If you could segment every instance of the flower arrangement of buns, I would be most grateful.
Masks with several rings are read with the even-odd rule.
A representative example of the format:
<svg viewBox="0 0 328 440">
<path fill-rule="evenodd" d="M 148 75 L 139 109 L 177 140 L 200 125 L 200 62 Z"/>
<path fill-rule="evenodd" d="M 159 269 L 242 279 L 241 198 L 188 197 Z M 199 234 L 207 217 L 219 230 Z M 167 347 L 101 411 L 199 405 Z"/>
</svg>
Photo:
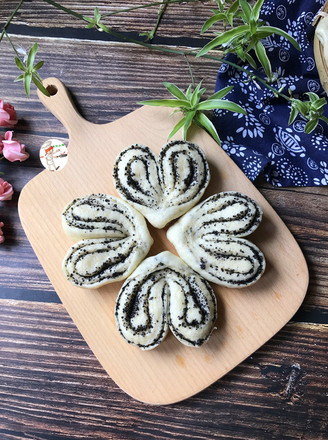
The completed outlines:
<svg viewBox="0 0 328 440">
<path fill-rule="evenodd" d="M 169 330 L 182 344 L 198 348 L 208 341 L 213 331 L 217 315 L 217 300 L 210 283 L 231 288 L 243 288 L 251 285 L 259 280 L 265 269 L 265 258 L 260 249 L 245 237 L 255 231 L 262 219 L 262 210 L 256 202 L 242 193 L 231 191 L 215 194 L 200 203 L 200 201 L 210 180 L 210 171 L 204 152 L 195 144 L 184 141 L 171 141 L 162 147 L 158 159 L 147 146 L 135 144 L 122 151 L 114 162 L 113 179 L 120 198 L 104 194 L 93 194 L 73 200 L 63 209 L 62 222 L 64 231 L 76 242 L 68 251 L 63 262 L 63 270 L 65 277 L 77 287 L 96 288 L 115 281 L 125 280 L 117 296 L 115 311 L 116 327 L 125 341 L 144 350 L 154 349 L 163 341 Z M 145 218 L 155 227 L 162 228 L 176 218 L 180 218 L 167 231 L 167 238 L 175 246 L 178 256 L 167 251 L 145 259 L 153 242 Z"/>
</svg>

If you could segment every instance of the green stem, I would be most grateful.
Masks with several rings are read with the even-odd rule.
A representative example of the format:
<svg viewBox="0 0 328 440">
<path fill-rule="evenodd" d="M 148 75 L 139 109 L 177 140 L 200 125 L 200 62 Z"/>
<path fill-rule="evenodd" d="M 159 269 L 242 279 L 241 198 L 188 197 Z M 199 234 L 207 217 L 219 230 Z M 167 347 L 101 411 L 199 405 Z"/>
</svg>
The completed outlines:
<svg viewBox="0 0 328 440">
<path fill-rule="evenodd" d="M 155 25 L 153 29 L 150 32 L 148 36 L 148 40 L 150 41 L 154 38 L 161 21 L 164 14 L 167 8 L 169 2 L 167 1 L 169 0 L 163 0 L 160 7 L 159 8 L 157 16 L 157 20 Z"/>
<path fill-rule="evenodd" d="M 185 59 L 187 63 L 191 79 L 191 82 L 194 89 L 195 87 L 195 83 L 193 73 L 191 67 L 191 66 L 188 59 L 187 54 L 185 54 Z"/>
<path fill-rule="evenodd" d="M 87 21 L 83 15 L 63 6 L 56 2 L 52 0 L 42 0 L 49 4 L 55 7 L 56 8 L 61 10 L 84 21 Z"/>
<path fill-rule="evenodd" d="M 8 19 L 4 26 L 0 35 L 0 42 L 1 42 L 6 32 L 6 30 L 9 25 L 16 14 L 22 5 L 24 1 L 25 0 L 20 0 L 19 4 L 17 6 Z"/>
<path fill-rule="evenodd" d="M 4 33 L 10 44 L 16 55 L 16 56 L 20 58 L 20 57 L 19 53 L 18 53 L 16 48 L 13 43 L 7 32 L 5 31 Z"/>
</svg>

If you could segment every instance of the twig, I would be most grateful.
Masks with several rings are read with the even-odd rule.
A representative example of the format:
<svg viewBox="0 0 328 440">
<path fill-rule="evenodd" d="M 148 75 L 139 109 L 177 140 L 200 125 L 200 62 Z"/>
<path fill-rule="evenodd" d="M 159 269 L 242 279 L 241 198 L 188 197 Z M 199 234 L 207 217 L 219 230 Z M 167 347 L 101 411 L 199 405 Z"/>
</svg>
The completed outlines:
<svg viewBox="0 0 328 440">
<path fill-rule="evenodd" d="M 22 5 L 24 1 L 25 0 L 20 0 L 19 4 L 17 6 L 8 19 L 4 26 L 0 35 L 0 42 L 1 42 L 6 32 L 6 30 L 9 25 L 16 14 Z"/>
<path fill-rule="evenodd" d="M 139 34 L 142 36 L 147 36 L 147 41 L 152 41 L 154 38 L 161 21 L 169 3 L 169 1 L 167 0 L 163 0 L 159 8 L 157 16 L 157 20 L 155 25 L 154 27 L 151 31 Z"/>
</svg>

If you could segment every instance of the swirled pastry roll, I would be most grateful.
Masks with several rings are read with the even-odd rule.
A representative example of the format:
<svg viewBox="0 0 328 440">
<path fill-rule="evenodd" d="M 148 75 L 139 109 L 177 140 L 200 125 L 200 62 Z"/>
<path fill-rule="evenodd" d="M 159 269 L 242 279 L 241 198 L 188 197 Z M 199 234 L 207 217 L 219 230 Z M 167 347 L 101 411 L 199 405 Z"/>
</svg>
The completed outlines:
<svg viewBox="0 0 328 440">
<path fill-rule="evenodd" d="M 210 180 L 209 167 L 204 153 L 197 145 L 184 141 L 173 141 L 163 146 L 158 159 L 148 147 L 137 144 L 131 146 L 122 151 L 117 158 L 114 166 L 113 177 L 116 189 L 122 198 L 128 202 L 143 214 L 152 225 L 158 228 L 162 228 L 170 221 L 180 216 L 195 205 L 202 196 Z"/>
<path fill-rule="evenodd" d="M 238 288 L 249 286 L 257 281 L 262 275 L 265 269 L 265 258 L 259 248 L 249 241 L 239 237 L 244 237 L 252 233 L 258 226 L 262 218 L 262 210 L 256 202 L 245 195 L 237 192 L 222 192 L 214 195 L 196 206 L 182 217 L 178 222 L 168 229 L 167 234 L 168 239 L 172 242 L 181 258 L 206 279 L 222 286 Z"/>
<path fill-rule="evenodd" d="M 197 274 L 178 257 L 167 251 L 144 260 L 129 278 L 124 283 L 117 298 L 115 310 L 115 317 L 118 330 L 126 342 L 136 346 L 143 350 L 149 350 L 158 346 L 164 339 L 169 329 L 179 341 L 188 346 L 199 347 L 207 341 L 212 333 L 217 315 L 216 297 L 209 283 Z"/>
<path fill-rule="evenodd" d="M 108 283 L 121 280 L 127 278 L 147 254 L 153 242 L 144 219 L 141 214 L 125 202 L 113 196 L 102 194 L 92 194 L 85 197 L 76 199 L 67 205 L 62 214 L 62 220 L 64 231 L 75 240 L 80 240 L 69 249 L 64 259 L 62 268 L 67 279 L 77 286 L 89 288 L 96 288 Z"/>
</svg>

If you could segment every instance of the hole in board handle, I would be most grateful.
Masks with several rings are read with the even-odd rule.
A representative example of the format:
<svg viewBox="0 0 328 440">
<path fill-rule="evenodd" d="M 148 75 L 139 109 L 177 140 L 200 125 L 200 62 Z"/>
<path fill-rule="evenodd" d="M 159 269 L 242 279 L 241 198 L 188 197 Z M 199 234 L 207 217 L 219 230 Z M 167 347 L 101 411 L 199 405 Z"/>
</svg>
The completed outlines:
<svg viewBox="0 0 328 440">
<path fill-rule="evenodd" d="M 56 94 L 58 91 L 57 87 L 54 85 L 48 85 L 46 88 L 46 89 L 49 93 L 51 97 L 52 96 L 56 95 Z"/>
</svg>

